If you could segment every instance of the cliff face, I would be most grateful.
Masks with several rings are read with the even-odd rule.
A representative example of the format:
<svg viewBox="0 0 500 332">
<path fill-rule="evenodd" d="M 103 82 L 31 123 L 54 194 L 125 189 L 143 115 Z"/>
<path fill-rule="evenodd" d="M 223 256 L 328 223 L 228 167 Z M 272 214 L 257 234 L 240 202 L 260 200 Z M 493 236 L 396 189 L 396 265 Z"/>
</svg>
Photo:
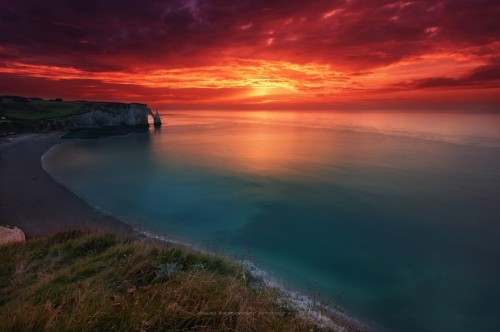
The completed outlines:
<svg viewBox="0 0 500 332">
<path fill-rule="evenodd" d="M 127 125 L 128 126 L 149 126 L 148 121 L 148 117 L 151 111 L 145 104 L 130 104 L 108 103 L 89 103 L 83 113 L 57 118 L 41 120 L 38 128 L 48 130 L 60 130 L 84 128 Z"/>
</svg>

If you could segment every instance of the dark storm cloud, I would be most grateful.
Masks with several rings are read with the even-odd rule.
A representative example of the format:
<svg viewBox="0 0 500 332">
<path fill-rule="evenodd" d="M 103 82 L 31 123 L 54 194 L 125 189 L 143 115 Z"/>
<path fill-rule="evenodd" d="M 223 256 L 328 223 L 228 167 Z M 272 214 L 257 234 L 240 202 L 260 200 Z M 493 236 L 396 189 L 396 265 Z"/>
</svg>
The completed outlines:
<svg viewBox="0 0 500 332">
<path fill-rule="evenodd" d="M 442 49 L 462 49 L 469 48 L 468 52 L 485 52 L 485 56 L 491 56 L 498 50 L 489 46 L 499 39 L 500 31 L 500 2 L 491 0 L 401 1 L 250 1 L 207 1 L 113 0 L 103 1 L 89 0 L 81 1 L 1 0 L 0 5 L 0 35 L 1 59 L 16 59 L 27 63 L 75 67 L 86 70 L 124 70 L 141 65 L 162 67 L 197 66 L 216 62 L 223 56 L 292 61 L 298 63 L 314 62 L 331 64 L 342 69 L 359 70 L 386 65 L 413 56 Z"/>
</svg>

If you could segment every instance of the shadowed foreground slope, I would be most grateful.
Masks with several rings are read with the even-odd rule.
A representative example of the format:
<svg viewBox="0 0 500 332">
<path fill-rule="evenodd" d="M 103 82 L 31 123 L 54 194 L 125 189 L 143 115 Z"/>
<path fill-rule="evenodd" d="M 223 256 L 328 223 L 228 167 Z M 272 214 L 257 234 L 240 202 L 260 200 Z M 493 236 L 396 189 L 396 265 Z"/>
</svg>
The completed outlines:
<svg viewBox="0 0 500 332">
<path fill-rule="evenodd" d="M 312 322 L 301 316 L 282 301 L 275 291 L 266 289 L 238 264 L 213 255 L 199 253 L 182 247 L 145 241 L 130 237 L 97 231 L 78 231 L 61 232 L 49 237 L 19 244 L 0 247 L 0 331 L 59 330 L 88 331 L 109 330 L 154 331 L 163 330 L 188 331 L 196 330 L 209 331 L 246 330 L 259 331 L 300 331 L 317 330 Z"/>
</svg>

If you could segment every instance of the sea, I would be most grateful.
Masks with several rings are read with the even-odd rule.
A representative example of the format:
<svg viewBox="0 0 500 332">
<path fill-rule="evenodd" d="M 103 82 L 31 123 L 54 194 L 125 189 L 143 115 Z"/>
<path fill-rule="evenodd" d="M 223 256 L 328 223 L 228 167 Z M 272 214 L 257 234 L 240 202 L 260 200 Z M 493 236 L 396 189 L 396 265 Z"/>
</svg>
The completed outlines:
<svg viewBox="0 0 500 332">
<path fill-rule="evenodd" d="M 92 205 L 144 230 L 202 248 L 249 259 L 279 283 L 346 312 L 371 326 L 394 331 L 500 331 L 500 114 L 301 111 L 186 111 L 163 110 L 163 127 L 124 136 L 71 141 L 53 147 L 43 157 L 44 166 L 51 176 Z"/>
</svg>

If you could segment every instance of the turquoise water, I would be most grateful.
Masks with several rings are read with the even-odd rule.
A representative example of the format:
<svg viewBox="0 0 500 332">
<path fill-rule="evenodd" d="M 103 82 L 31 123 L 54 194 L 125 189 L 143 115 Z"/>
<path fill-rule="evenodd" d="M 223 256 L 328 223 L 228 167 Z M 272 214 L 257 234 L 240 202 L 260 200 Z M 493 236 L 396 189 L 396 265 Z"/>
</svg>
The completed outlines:
<svg viewBox="0 0 500 332">
<path fill-rule="evenodd" d="M 128 221 L 173 238 L 203 246 L 215 244 L 231 252 L 251 255 L 258 265 L 289 286 L 328 301 L 366 322 L 391 329 L 407 331 L 500 331 L 500 115 L 432 114 L 350 114 L 319 112 L 201 112 L 167 112 L 165 127 L 148 133 L 63 144 L 51 149 L 44 159 L 48 171 L 57 179 L 91 203 Z"/>
</svg>

